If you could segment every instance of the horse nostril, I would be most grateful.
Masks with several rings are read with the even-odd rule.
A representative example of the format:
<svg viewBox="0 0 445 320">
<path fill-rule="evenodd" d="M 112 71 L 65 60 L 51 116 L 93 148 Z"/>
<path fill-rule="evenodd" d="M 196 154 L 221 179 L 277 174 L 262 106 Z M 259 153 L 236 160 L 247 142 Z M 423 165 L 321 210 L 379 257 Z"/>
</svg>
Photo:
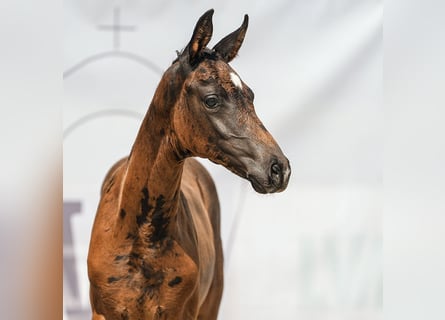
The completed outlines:
<svg viewBox="0 0 445 320">
<path fill-rule="evenodd" d="M 282 165 L 276 162 L 275 162 L 271 165 L 270 170 L 270 178 L 269 176 L 270 182 L 271 184 L 278 188 L 281 186 L 283 177 L 283 172 L 282 174 L 283 169 Z"/>
<path fill-rule="evenodd" d="M 274 163 L 271 167 L 271 173 L 275 175 L 280 175 L 282 171 L 282 170 L 281 166 L 277 163 Z"/>
</svg>

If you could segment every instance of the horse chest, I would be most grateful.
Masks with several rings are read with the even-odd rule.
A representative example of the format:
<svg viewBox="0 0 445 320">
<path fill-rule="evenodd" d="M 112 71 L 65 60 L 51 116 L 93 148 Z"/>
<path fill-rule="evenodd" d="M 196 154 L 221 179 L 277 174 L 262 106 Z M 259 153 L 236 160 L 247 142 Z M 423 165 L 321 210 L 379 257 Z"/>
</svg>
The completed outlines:
<svg viewBox="0 0 445 320">
<path fill-rule="evenodd" d="M 134 251 L 128 254 L 116 256 L 112 265 L 103 264 L 100 272 L 95 272 L 99 277 L 93 276 L 90 280 L 92 281 L 91 294 L 93 305 L 98 313 L 105 315 L 106 319 L 166 319 L 170 318 L 175 319 L 179 315 L 195 310 L 196 306 L 184 304 L 184 302 L 196 299 L 189 299 L 196 294 L 195 289 L 198 276 L 196 264 L 176 241 L 172 241 L 168 250 L 163 253 L 152 250 L 145 250 L 141 248 L 133 248 Z"/>
</svg>

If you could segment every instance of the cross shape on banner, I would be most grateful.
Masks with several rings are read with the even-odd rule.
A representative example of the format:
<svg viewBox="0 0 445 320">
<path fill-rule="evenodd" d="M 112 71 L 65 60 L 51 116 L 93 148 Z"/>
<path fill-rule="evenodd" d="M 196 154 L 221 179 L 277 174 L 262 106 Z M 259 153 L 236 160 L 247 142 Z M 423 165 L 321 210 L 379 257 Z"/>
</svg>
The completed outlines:
<svg viewBox="0 0 445 320">
<path fill-rule="evenodd" d="M 98 28 L 99 30 L 108 31 L 112 31 L 113 33 L 113 49 L 117 51 L 120 49 L 120 32 L 125 31 L 129 32 L 134 31 L 135 31 L 136 27 L 135 26 L 123 25 L 120 24 L 120 9 L 119 7 L 115 7 L 113 11 L 113 24 L 109 25 L 99 25 Z"/>
</svg>

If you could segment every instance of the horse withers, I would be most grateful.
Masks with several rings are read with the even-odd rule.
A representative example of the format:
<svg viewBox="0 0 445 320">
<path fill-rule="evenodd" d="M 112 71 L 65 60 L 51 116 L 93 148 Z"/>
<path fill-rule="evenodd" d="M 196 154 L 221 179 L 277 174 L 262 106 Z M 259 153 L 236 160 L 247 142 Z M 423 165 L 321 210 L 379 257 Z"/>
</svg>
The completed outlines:
<svg viewBox="0 0 445 320">
<path fill-rule="evenodd" d="M 248 24 L 248 15 L 244 17 L 241 27 L 225 37 L 211 49 L 206 47 L 211 38 L 213 10 L 208 10 L 197 22 L 191 40 L 166 71 L 161 79 L 129 155 L 115 164 L 108 173 L 103 183 L 100 200 L 92 232 L 88 257 L 88 273 L 90 281 L 90 297 L 94 320 L 140 319 L 205 320 L 216 319 L 223 289 L 223 253 L 220 235 L 220 208 L 215 186 L 208 172 L 193 157 L 201 157 L 222 165 L 234 173 L 250 181 L 254 189 L 260 193 L 282 192 L 287 186 L 290 174 L 289 162 L 273 138 L 255 114 L 253 103 L 254 94 L 228 63 L 236 56 L 244 39 Z"/>
</svg>

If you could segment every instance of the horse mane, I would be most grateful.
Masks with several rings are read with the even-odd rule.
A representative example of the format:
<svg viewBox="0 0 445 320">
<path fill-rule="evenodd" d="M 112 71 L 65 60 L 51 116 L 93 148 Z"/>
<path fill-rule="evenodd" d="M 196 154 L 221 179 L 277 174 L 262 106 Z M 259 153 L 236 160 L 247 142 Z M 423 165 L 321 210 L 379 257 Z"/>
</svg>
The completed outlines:
<svg viewBox="0 0 445 320">
<path fill-rule="evenodd" d="M 210 49 L 206 47 L 200 51 L 192 66 L 192 68 L 196 67 L 198 65 L 203 61 L 208 59 L 209 60 L 213 60 L 215 61 L 222 58 L 221 56 L 216 50 Z M 172 61 L 172 65 L 179 61 L 181 57 L 185 54 L 187 54 L 184 52 L 188 49 L 186 47 L 180 51 L 176 50 L 177 57 Z"/>
</svg>

